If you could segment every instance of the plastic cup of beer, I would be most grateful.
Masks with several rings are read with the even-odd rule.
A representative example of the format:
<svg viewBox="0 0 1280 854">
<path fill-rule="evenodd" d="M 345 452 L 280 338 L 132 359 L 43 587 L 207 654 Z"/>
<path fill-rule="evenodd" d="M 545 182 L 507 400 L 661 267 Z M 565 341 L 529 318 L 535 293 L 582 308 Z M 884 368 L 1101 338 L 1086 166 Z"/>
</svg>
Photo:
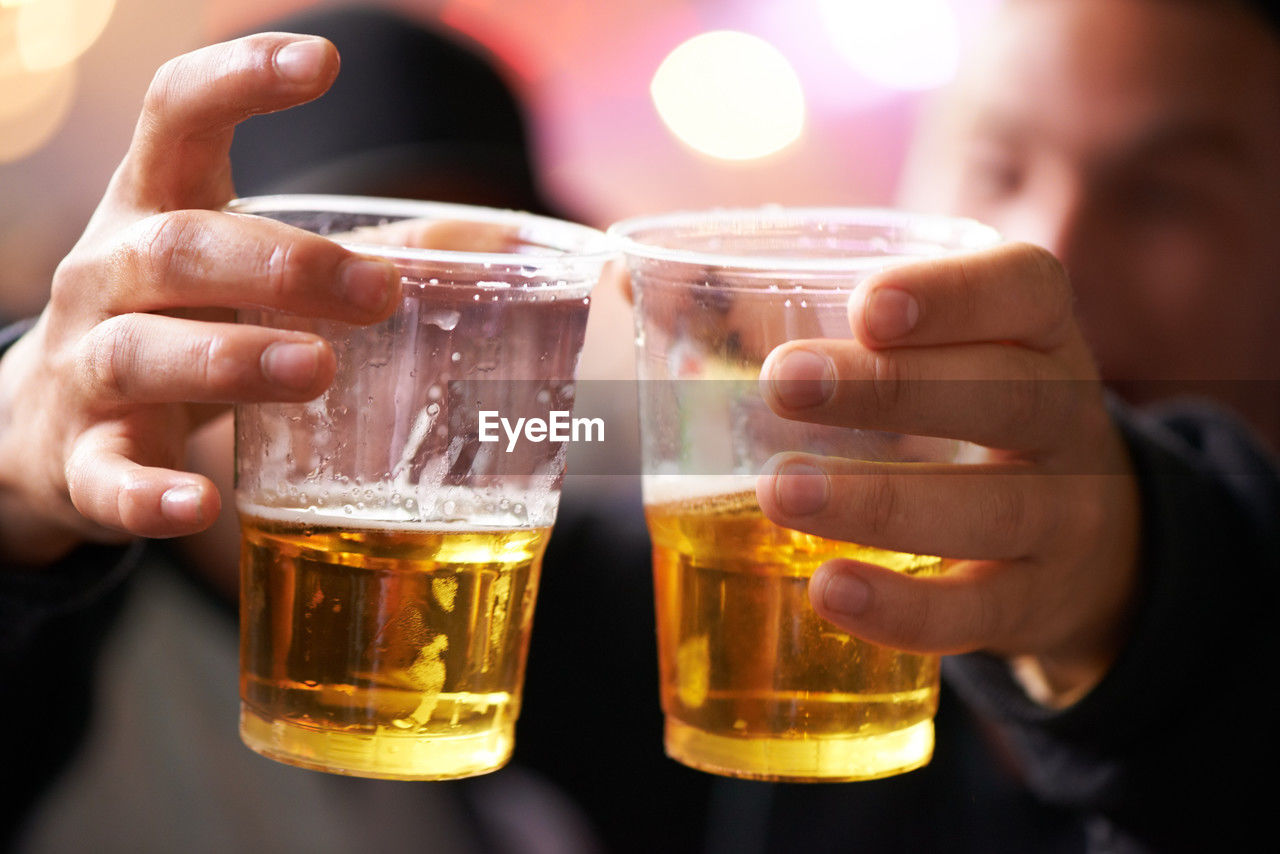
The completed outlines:
<svg viewBox="0 0 1280 854">
<path fill-rule="evenodd" d="M 985 247 L 997 242 L 995 231 L 971 221 L 866 209 L 767 208 L 670 214 L 626 220 L 611 229 L 627 259 L 633 290 L 639 385 L 644 502 L 653 551 L 661 691 L 667 755 L 697 769 L 735 777 L 784 781 L 849 781 L 883 777 L 923 766 L 932 755 L 939 682 L 939 657 L 901 652 L 858 640 L 817 616 L 808 601 L 807 580 L 823 562 L 847 557 L 922 576 L 945 571 L 942 558 L 878 550 L 783 528 L 764 518 L 755 496 L 755 478 L 772 455 L 793 450 L 869 461 L 934 462 L 956 459 L 958 442 L 786 421 L 769 410 L 759 391 L 759 369 L 772 348 L 792 339 L 851 337 L 847 302 L 860 281 L 876 271 L 912 260 Z"/>
<path fill-rule="evenodd" d="M 236 409 L 236 501 L 241 524 L 240 736 L 253 750 L 288 764 L 342 774 L 398 780 L 433 780 L 471 776 L 500 768 L 511 755 L 542 555 L 557 511 L 566 447 L 556 430 L 522 431 L 512 443 L 498 424 L 552 423 L 572 410 L 574 376 L 584 336 L 590 292 L 608 256 L 605 235 L 590 228 L 518 212 L 412 201 L 330 196 L 279 196 L 237 200 L 228 210 L 270 218 L 329 237 L 357 252 L 391 259 L 402 276 L 403 300 L 389 320 L 368 327 L 262 310 L 241 310 L 240 322 L 314 332 L 331 342 L 339 362 L 335 380 L 322 396 L 309 402 L 243 404 Z"/>
</svg>

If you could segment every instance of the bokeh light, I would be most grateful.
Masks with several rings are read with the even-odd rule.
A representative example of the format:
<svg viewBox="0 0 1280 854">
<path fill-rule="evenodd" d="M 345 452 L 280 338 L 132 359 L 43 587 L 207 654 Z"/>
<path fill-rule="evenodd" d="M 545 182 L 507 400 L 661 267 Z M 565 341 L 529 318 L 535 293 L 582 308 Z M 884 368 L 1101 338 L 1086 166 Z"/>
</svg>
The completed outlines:
<svg viewBox="0 0 1280 854">
<path fill-rule="evenodd" d="M 17 7 L 16 28 L 16 46 L 19 58 L 25 67 L 33 71 L 56 68 L 73 61 L 92 45 L 102 33 L 114 9 L 115 0 L 28 0 Z"/>
<path fill-rule="evenodd" d="M 744 160 L 763 157 L 783 149 L 799 137 L 804 126 L 805 102 L 799 78 L 787 59 L 767 41 L 747 33 L 725 30 L 700 34 L 679 45 L 661 62 L 649 88 L 657 112 L 670 131 L 685 144 L 709 156 L 729 160 Z"/>
<path fill-rule="evenodd" d="M 955 77 L 959 64 L 961 47 L 960 28 L 954 11 L 948 0 L 818 0 L 818 6 L 825 27 L 834 45 L 852 67 L 865 77 L 887 88 L 899 90 L 923 90 L 945 85 Z"/>
<path fill-rule="evenodd" d="M 21 120 L 24 116 L 37 110 L 65 85 L 65 80 L 72 75 L 72 69 L 67 66 L 51 70 L 31 72 L 13 63 L 2 63 L 0 67 L 0 124 Z"/>
<path fill-rule="evenodd" d="M 22 74 L 0 74 L 0 163 L 21 159 L 42 146 L 59 128 L 70 110 L 76 86 L 76 69 L 71 64 L 51 71 Z"/>
<path fill-rule="evenodd" d="M 19 160 L 36 151 L 56 133 L 70 111 L 76 87 L 76 61 L 101 35 L 115 7 L 115 0 L 0 0 L 0 162 Z"/>
</svg>

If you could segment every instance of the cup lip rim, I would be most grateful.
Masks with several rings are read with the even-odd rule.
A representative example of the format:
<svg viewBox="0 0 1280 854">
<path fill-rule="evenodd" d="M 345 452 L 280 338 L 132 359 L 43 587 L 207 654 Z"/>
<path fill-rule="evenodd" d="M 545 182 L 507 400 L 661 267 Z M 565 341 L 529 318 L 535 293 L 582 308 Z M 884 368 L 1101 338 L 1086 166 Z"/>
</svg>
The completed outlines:
<svg viewBox="0 0 1280 854">
<path fill-rule="evenodd" d="M 859 272 L 882 269 L 887 262 L 918 260 L 986 249 L 997 245 L 1004 239 L 996 229 L 971 218 L 883 207 L 837 206 L 795 206 L 771 204 L 751 207 L 723 207 L 683 210 L 629 217 L 613 223 L 605 233 L 615 241 L 615 249 L 627 256 L 707 267 L 731 268 L 752 271 L 823 272 Z M 879 255 L 803 258 L 772 254 L 748 255 L 667 247 L 632 236 L 643 230 L 718 220 L 728 223 L 747 220 L 782 221 L 787 219 L 798 220 L 813 219 L 836 223 L 892 226 L 913 223 L 951 230 L 963 238 L 957 246 L 934 253 L 887 253 Z"/>
<path fill-rule="evenodd" d="M 582 244 L 579 249 L 561 250 L 557 247 L 554 254 L 522 254 L 511 252 L 480 252 L 396 246 L 341 240 L 333 241 L 354 252 L 397 260 L 430 261 L 528 268 L 550 268 L 567 263 L 603 263 L 617 254 L 613 241 L 605 232 L 587 225 L 520 210 L 424 200 L 333 194 L 284 193 L 239 197 L 231 200 L 221 209 L 227 213 L 258 216 L 271 211 L 285 212 L 315 210 L 360 214 L 384 214 L 408 218 L 427 215 L 453 216 L 478 222 L 515 225 L 530 223 L 572 236 Z"/>
</svg>

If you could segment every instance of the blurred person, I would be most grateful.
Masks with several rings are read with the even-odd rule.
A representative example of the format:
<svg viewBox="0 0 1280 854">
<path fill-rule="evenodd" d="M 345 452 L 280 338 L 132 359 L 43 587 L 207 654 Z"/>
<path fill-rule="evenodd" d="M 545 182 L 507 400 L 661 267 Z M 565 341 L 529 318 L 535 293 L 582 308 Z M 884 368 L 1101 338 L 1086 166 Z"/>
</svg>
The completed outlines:
<svg viewBox="0 0 1280 854">
<path fill-rule="evenodd" d="M 849 461 L 805 460 L 806 474 L 777 469 L 761 478 L 758 495 L 768 515 L 787 526 L 888 547 L 968 558 L 942 580 L 911 580 L 845 562 L 827 566 L 810 585 L 818 612 L 856 634 L 903 648 L 976 653 L 948 660 L 948 677 L 1000 732 L 1030 786 L 1070 811 L 1059 836 L 1020 841 L 1043 850 L 1173 850 L 1254 839 L 1262 791 L 1245 785 L 1255 751 L 1222 750 L 1223 739 L 1242 738 L 1259 657 L 1276 646 L 1261 613 L 1273 584 L 1280 499 L 1274 462 L 1237 422 L 1203 407 L 1144 414 L 1101 394 L 1103 379 L 1141 404 L 1192 381 L 1244 378 L 1274 395 L 1274 324 L 1276 295 L 1265 225 L 1275 204 L 1276 35 L 1249 5 L 1175 0 L 1006 0 L 997 25 L 1009 36 L 976 87 L 1018 120 L 1040 116 L 1012 135 L 1015 166 L 984 195 L 957 193 L 953 209 L 984 217 L 1009 233 L 1060 218 L 1068 241 L 1051 247 L 1085 281 L 1078 324 L 1066 272 L 1046 251 L 1026 245 L 889 272 L 865 284 L 850 302 L 855 342 L 795 342 L 775 352 L 764 372 L 776 408 L 787 417 L 958 436 L 994 449 L 974 468 L 912 478 Z M 7 520 L 40 535 L 41 550 L 9 536 L 8 552 L 33 564 L 55 559 L 60 549 L 119 530 L 146 535 L 186 534 L 206 526 L 217 506 L 210 482 L 183 472 L 173 448 L 143 442 L 158 435 L 180 445 L 183 407 L 154 401 L 247 399 L 264 387 L 217 389 L 176 366 L 159 388 L 129 384 L 138 364 L 163 364 L 165 349 L 146 333 L 146 305 L 110 303 L 101 311 L 124 320 L 75 319 L 76 264 L 67 264 L 43 320 L 0 362 L 0 390 L 41 417 L 9 420 L 3 441 Z M 138 254 L 140 233 L 128 234 L 127 215 L 219 205 L 229 193 L 224 158 L 229 126 L 244 115 L 315 95 L 327 81 L 323 42 L 311 72 L 293 85 L 271 71 L 281 43 L 261 40 L 184 56 L 159 76 L 135 145 L 87 236 Z M 931 849 L 957 827 L 930 809 L 969 792 L 943 789 L 911 813 L 927 769 L 878 787 L 729 785 L 740 832 L 707 838 L 728 850 L 836 850 L 861 841 L 882 850 Z M 1208 129 L 1241 144 L 1222 161 L 1164 164 L 1145 136 L 1168 125 L 1189 91 Z M 178 242 L 158 262 L 194 259 L 204 276 L 235 272 L 225 248 L 246 245 L 249 235 L 186 212 Z M 108 346 L 111 387 L 44 357 L 77 349 L 84 334 Z M 1179 181 L 1145 196 L 1152 167 L 1191 177 L 1213 215 L 1179 223 Z M 153 149 L 167 122 L 207 121 L 175 157 L 158 160 Z M 248 343 L 250 333 L 202 326 L 180 330 L 190 340 Z M 905 812 L 885 836 L 868 836 L 869 804 Z M 949 399 L 946 385 L 908 379 L 1009 380 L 967 385 L 964 400 Z M 109 269 L 84 247 L 72 256 L 84 276 Z M 83 594 L 90 580 L 59 569 L 62 595 Z M 1104 334 L 1111 314 L 1128 317 L 1127 342 Z M 963 180 L 985 188 L 980 159 L 959 165 Z M 1234 204 L 1257 212 L 1258 229 L 1217 227 L 1241 222 Z M 1207 298 L 1225 283 L 1247 311 Z M 243 353 L 244 377 L 255 378 L 261 343 Z M 1268 431 L 1267 407 L 1259 399 L 1246 415 Z M 951 842 L 969 846 L 987 829 L 970 826 Z M 1245 167 L 1245 179 L 1231 183 L 1220 167 Z M 192 74 L 206 75 L 206 91 L 192 90 Z M 1164 314 L 1183 304 L 1182 321 Z"/>
<path fill-rule="evenodd" d="M 775 408 L 792 418 L 948 434 L 989 446 L 980 476 L 886 477 L 884 469 L 813 459 L 827 477 L 764 477 L 758 495 L 773 521 L 817 534 L 968 559 L 939 580 L 911 580 L 848 563 L 827 565 L 810 583 L 810 598 L 820 613 L 849 632 L 897 647 L 963 655 L 944 660 L 944 676 L 999 733 L 1021 775 L 1041 798 L 1084 816 L 1085 846 L 1092 851 L 1247 849 L 1262 837 L 1267 787 L 1252 782 L 1258 757 L 1275 753 L 1276 736 L 1256 723 L 1258 668 L 1277 652 L 1277 635 L 1269 616 L 1280 559 L 1280 245 L 1272 232 L 1280 216 L 1280 6 L 1266 0 L 1006 0 L 914 156 L 903 194 L 908 205 L 972 216 L 1056 256 L 1006 248 L 982 259 L 888 273 L 862 288 L 849 307 L 857 344 L 797 343 L 775 352 L 764 373 L 800 384 L 775 387 Z M 812 816 L 802 793 L 779 793 L 797 816 Z M 816 838 L 840 837 L 840 821 L 831 818 L 812 830 Z"/>
<path fill-rule="evenodd" d="M 1217 398 L 1244 417 L 1273 451 L 1280 450 L 1280 341 L 1270 332 L 1280 326 L 1280 294 L 1270 220 L 1280 202 L 1275 50 L 1280 39 L 1280 4 L 1270 0 L 1083 2 L 1007 2 L 972 52 L 970 61 L 918 138 L 901 195 L 906 206 L 967 215 L 997 227 L 1007 238 L 1044 246 L 1065 265 L 1074 291 L 1074 307 L 1104 382 L 1132 404 L 1143 405 L 1181 395 L 1198 394 Z"/>
</svg>

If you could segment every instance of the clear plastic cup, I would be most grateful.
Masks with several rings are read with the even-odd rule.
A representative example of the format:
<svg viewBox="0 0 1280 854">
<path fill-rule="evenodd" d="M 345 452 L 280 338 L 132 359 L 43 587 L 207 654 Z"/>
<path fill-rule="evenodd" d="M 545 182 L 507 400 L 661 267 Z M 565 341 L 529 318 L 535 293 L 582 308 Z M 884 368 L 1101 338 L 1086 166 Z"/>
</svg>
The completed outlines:
<svg viewBox="0 0 1280 854">
<path fill-rule="evenodd" d="M 452 779 L 495 770 L 511 756 L 542 554 L 557 511 L 566 448 L 555 432 L 522 433 L 511 443 L 499 419 L 552 421 L 570 412 L 591 291 L 609 255 L 605 236 L 593 229 L 523 213 L 446 204 L 329 196 L 278 196 L 236 200 L 227 210 L 274 219 L 327 236 L 356 251 L 391 259 L 401 270 L 404 299 L 389 320 L 368 327 L 262 310 L 241 311 L 241 322 L 313 332 L 331 341 L 338 358 L 337 377 L 323 396 L 309 402 L 240 405 L 236 412 L 236 499 L 241 522 L 241 736 L 252 749 L 285 763 L 342 774 L 404 780 Z"/>
<path fill-rule="evenodd" d="M 760 365 L 774 347 L 792 339 L 849 338 L 848 299 L 859 282 L 876 271 L 912 260 L 987 247 L 998 241 L 995 231 L 971 221 L 867 209 L 768 208 L 668 214 L 627 220 L 611 227 L 626 257 L 634 294 L 645 506 L 653 547 L 662 700 L 668 755 L 692 767 L 729 776 L 782 781 L 834 781 L 878 778 L 920 767 L 932 757 L 940 659 L 880 647 L 851 636 L 817 616 L 808 601 L 807 581 L 820 564 L 834 558 L 851 558 L 922 576 L 945 571 L 942 558 L 880 550 L 781 528 L 764 517 L 755 497 L 755 477 L 774 453 L 793 451 L 880 461 L 949 461 L 959 450 L 958 442 L 786 421 L 773 413 L 759 394 Z"/>
</svg>

